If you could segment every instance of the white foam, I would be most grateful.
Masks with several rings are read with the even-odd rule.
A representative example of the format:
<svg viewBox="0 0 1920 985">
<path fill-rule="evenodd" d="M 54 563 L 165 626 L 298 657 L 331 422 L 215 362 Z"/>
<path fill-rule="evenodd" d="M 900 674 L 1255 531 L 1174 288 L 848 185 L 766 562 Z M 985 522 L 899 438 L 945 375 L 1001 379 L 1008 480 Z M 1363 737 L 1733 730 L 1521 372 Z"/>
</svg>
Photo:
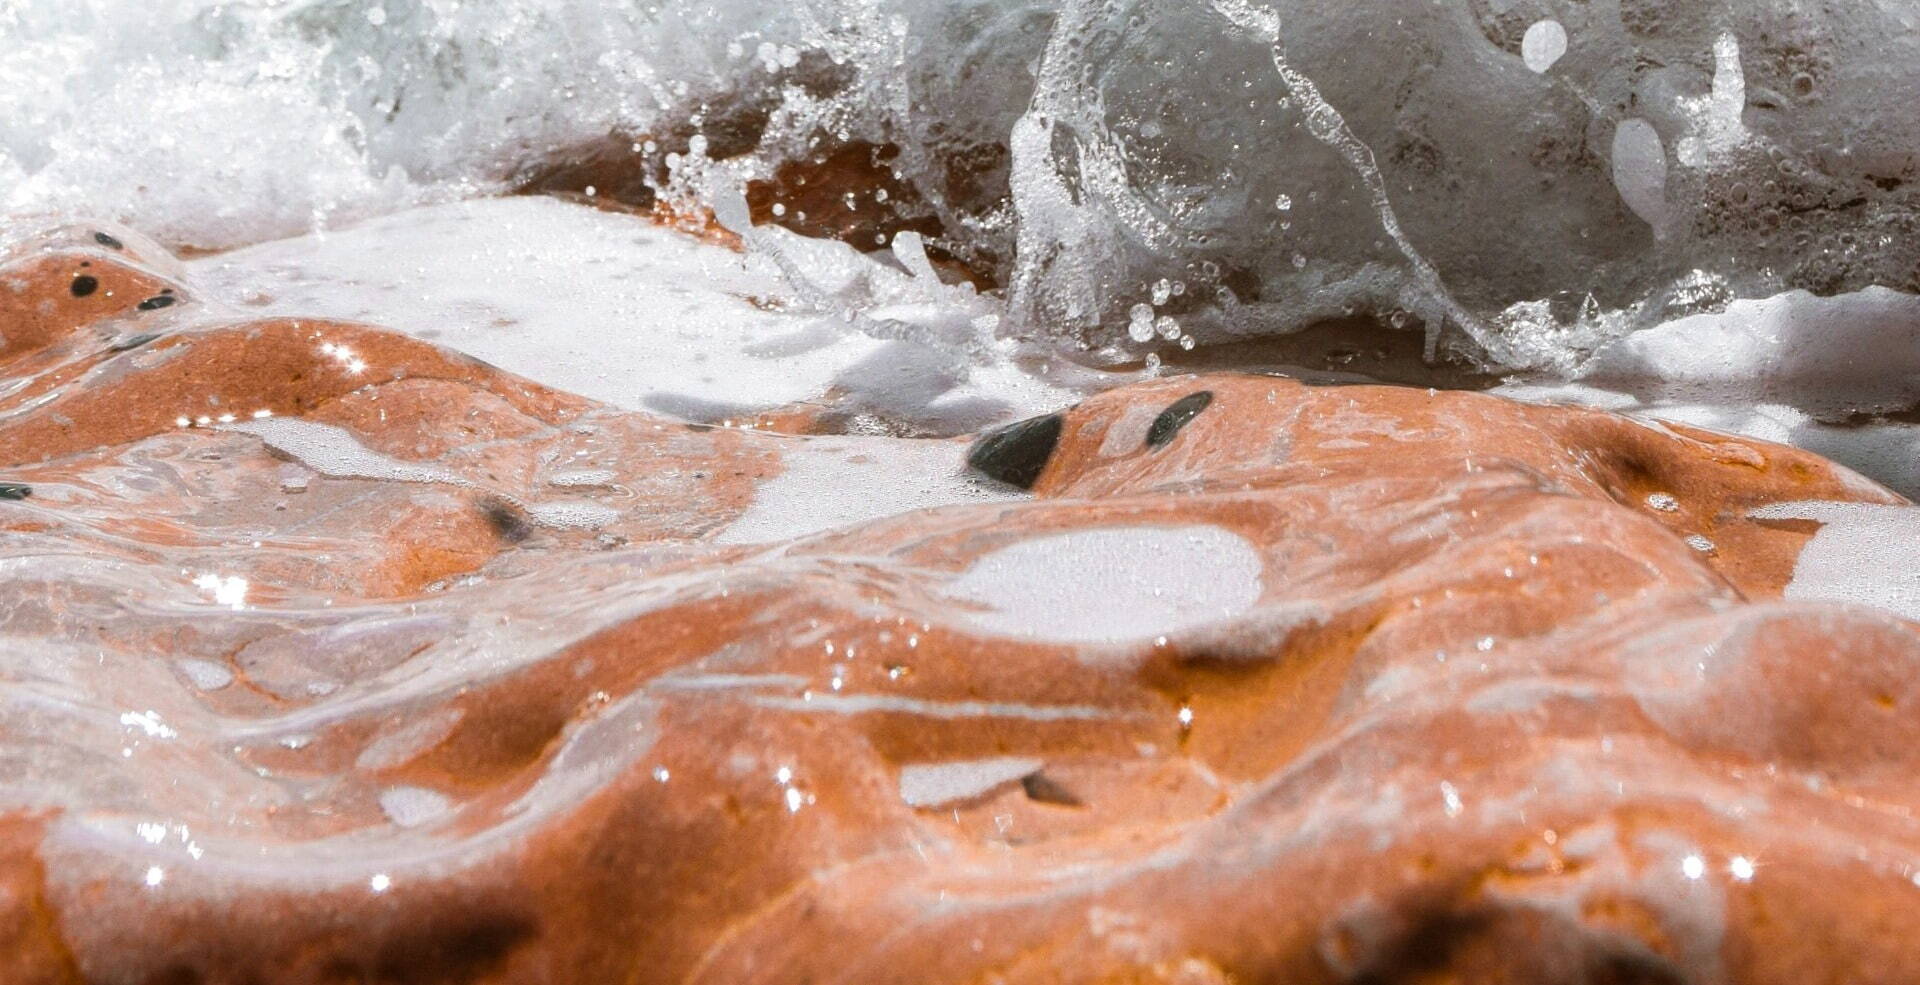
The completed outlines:
<svg viewBox="0 0 1920 985">
<path fill-rule="evenodd" d="M 272 417 L 227 424 L 224 429 L 254 435 L 271 447 L 294 458 L 320 474 L 338 478 L 360 478 L 407 482 L 440 482 L 468 486 L 467 481 L 445 470 L 390 458 L 368 449 L 350 432 L 337 426 L 296 418 Z"/>
<path fill-rule="evenodd" d="M 1920 495 L 1920 426 L 1891 420 L 1861 426 L 1823 422 L 1858 412 L 1891 411 L 1920 403 L 1920 298 L 1881 287 L 1825 297 L 1794 290 L 1759 299 L 1733 301 L 1720 311 L 1687 315 L 1623 337 L 1599 350 L 1579 371 L 1580 382 L 1555 384 L 1507 384 L 1494 391 L 1516 399 L 1581 404 L 1649 418 L 1667 419 L 1805 448 L 1848 466 L 1910 497 Z"/>
<path fill-rule="evenodd" d="M 973 701 L 935 701 L 884 694 L 843 694 L 815 693 L 799 697 L 761 696 L 751 699 L 755 705 L 799 713 L 844 715 L 889 714 L 909 715 L 944 720 L 999 718 L 1041 722 L 1112 719 L 1126 716 L 1104 708 L 1088 705 L 1039 705 L 1005 702 Z"/>
<path fill-rule="evenodd" d="M 1814 411 L 1849 411 L 1877 405 L 1903 406 L 1920 398 L 1920 297 L 1876 287 L 1826 298 L 1795 290 L 1759 300 L 1735 300 L 1720 312 L 1691 315 L 1624 337 L 1596 354 L 1581 376 L 1601 385 L 1621 385 L 1672 399 L 1783 402 Z"/>
<path fill-rule="evenodd" d="M 451 809 L 451 803 L 445 795 L 431 789 L 415 786 L 395 786 L 383 790 L 378 798 L 381 809 L 395 826 L 406 828 L 417 827 L 428 823 L 446 814 Z"/>
<path fill-rule="evenodd" d="M 1920 508 L 1841 502 L 1805 501 L 1772 504 L 1749 512 L 1755 519 L 1812 520 L 1822 525 L 1797 558 L 1792 577 L 1783 593 L 1786 598 L 1842 601 L 1882 608 L 1908 619 L 1920 619 L 1920 566 L 1913 562 L 1920 553 Z"/>
<path fill-rule="evenodd" d="M 618 520 L 622 514 L 618 510 L 603 504 L 587 501 L 559 501 L 526 505 L 527 512 L 534 521 L 542 525 L 557 529 L 595 529 L 606 526 Z"/>
<path fill-rule="evenodd" d="M 1044 762 L 1038 758 L 1004 757 L 974 760 L 926 764 L 911 764 L 901 768 L 899 785 L 901 800 L 911 807 L 934 808 L 979 797 L 1005 784 L 1019 780 L 1039 770 Z"/>
<path fill-rule="evenodd" d="M 603 487 L 612 485 L 617 476 L 612 470 L 598 469 L 585 469 L 558 472 L 548 476 L 547 484 L 558 487 Z"/>
<path fill-rule="evenodd" d="M 982 556 L 944 589 L 950 597 L 984 607 L 961 610 L 967 620 L 987 630 L 1013 636 L 1063 642 L 1104 642 L 1153 637 L 1231 618 L 1249 609 L 1261 595 L 1263 566 L 1260 556 L 1244 538 L 1213 525 L 1173 527 L 1108 527 L 1077 530 L 1020 541 Z"/>
<path fill-rule="evenodd" d="M 418 335 L 548 385 L 628 409 L 647 409 L 714 422 L 836 391 L 848 407 L 958 431 L 1058 408 L 1075 398 L 1072 392 L 1013 368 L 980 347 L 978 319 L 994 319 L 999 302 L 895 269 L 837 242 L 803 240 L 781 230 L 751 230 L 755 249 L 745 255 L 638 218 L 552 199 L 520 197 L 419 208 L 330 233 L 277 241 L 192 262 L 193 276 L 215 294 L 263 313 L 366 321 Z"/>
<path fill-rule="evenodd" d="M 805 399 L 880 346 L 881 342 L 819 324 L 819 317 L 757 308 L 792 294 L 773 265 L 638 219 L 550 199 L 514 198 L 416 209 L 329 234 L 270 243 L 195 262 L 196 277 L 230 299 L 244 304 L 256 291 L 265 294 L 262 312 L 368 321 L 429 338 L 559 389 L 632 409 L 677 398 L 724 413 Z"/>
<path fill-rule="evenodd" d="M 0 6 L 0 214 L 96 214 L 126 220 L 170 242 L 217 250 L 423 204 L 498 194 L 580 147 L 610 150 L 609 133 L 636 136 L 630 174 L 649 173 L 667 203 L 739 214 L 710 184 L 759 179 L 836 141 L 896 145 L 890 165 L 962 252 L 1013 271 L 1014 332 L 1124 345 L 1128 310 L 1153 283 L 1179 277 L 1194 309 L 1178 313 L 1182 341 L 1296 327 L 1353 305 L 1466 326 L 1493 355 L 1540 365 L 1541 352 L 1484 331 L 1508 307 L 1598 291 L 1632 306 L 1663 291 L 1671 271 L 1708 265 L 1743 294 L 1772 289 L 1808 259 L 1818 282 L 1907 284 L 1913 260 L 1896 230 L 1908 190 L 1873 185 L 1906 169 L 1917 126 L 1905 99 L 1920 72 L 1920 32 L 1902 3 L 1853 4 L 1843 16 L 1793 16 L 1796 0 L 1729 4 L 1667 0 L 1662 16 L 1710 29 L 1635 33 L 1567 7 L 1531 26 L 1509 59 L 1487 43 L 1548 8 L 1433 4 L 1147 4 L 1114 31 L 1101 4 L 998 0 L 825 0 L 801 5 L 729 0 L 609 5 L 588 0 L 248 0 L 15 0 Z M 1568 153 L 1592 141 L 1596 107 L 1634 107 L 1613 161 L 1623 197 L 1658 227 L 1690 231 L 1648 247 L 1638 224 L 1620 222 L 1605 180 Z M 1783 16 L 1805 49 L 1848 53 L 1804 74 L 1740 52 L 1778 47 Z M 1421 165 L 1360 144 L 1358 135 L 1419 133 Z M 1800 208 L 1808 182 L 1861 198 L 1836 211 Z M 742 106 L 768 111 L 759 147 L 742 148 L 737 120 Z M 853 265 L 792 268 L 831 293 Z M 1725 153 L 1746 143 L 1743 114 L 1765 122 L 1766 153 Z M 982 148 L 1007 148 L 1009 167 L 972 167 Z M 1261 281 L 1256 292 L 1225 288 L 1224 268 Z M 1672 168 L 1671 201 L 1644 180 Z M 1579 57 L 1553 59 L 1571 25 Z M 1804 247 L 1780 223 L 1810 228 Z M 423 252 L 396 269 L 439 263 Z M 1266 209 L 1285 194 L 1296 208 Z"/>
<path fill-rule="evenodd" d="M 183 659 L 176 662 L 178 668 L 196 688 L 205 691 L 219 690 L 230 685 L 234 678 L 231 669 L 223 664 L 203 659 Z"/>
<path fill-rule="evenodd" d="M 431 713 L 377 737 L 364 748 L 355 761 L 356 768 L 373 771 L 389 769 L 403 765 L 416 756 L 436 746 L 450 736 L 465 715 L 460 709 L 454 707 Z"/>
<path fill-rule="evenodd" d="M 748 510 L 716 537 L 719 542 L 740 544 L 779 541 L 916 510 L 962 503 L 1018 500 L 1024 495 L 980 481 L 962 471 L 966 444 L 954 441 L 915 441 L 850 436 L 844 437 L 796 439 L 784 448 L 782 473 L 758 486 Z"/>
</svg>

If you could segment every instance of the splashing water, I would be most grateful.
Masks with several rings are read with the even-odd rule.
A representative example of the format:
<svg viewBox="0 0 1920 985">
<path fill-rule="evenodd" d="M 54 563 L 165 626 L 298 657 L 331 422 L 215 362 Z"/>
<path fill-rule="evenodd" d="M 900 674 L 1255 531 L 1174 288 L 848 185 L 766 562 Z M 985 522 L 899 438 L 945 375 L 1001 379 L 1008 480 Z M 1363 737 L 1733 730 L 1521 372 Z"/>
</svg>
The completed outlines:
<svg viewBox="0 0 1920 985">
<path fill-rule="evenodd" d="M 1913 190 L 1916 121 L 1897 96 L 1920 82 L 1920 31 L 1891 3 L 1812 12 L 1782 0 L 1735 6 L 1467 2 L 1383 13 L 1349 5 L 1223 0 L 1208 6 L 1146 0 L 836 0 L 787 5 L 679 1 L 643 7 L 491 0 L 85 2 L 6 5 L 0 20 L 0 207 L 13 216 L 84 211 L 123 220 L 172 244 L 214 250 L 330 227 L 417 204 L 497 193 L 615 133 L 649 194 L 693 209 L 846 147 L 876 146 L 898 193 L 875 202 L 922 225 L 930 243 L 1005 286 L 1005 310 L 974 309 L 962 347 L 994 335 L 1043 338 L 1123 359 L 1164 345 L 1221 342 L 1359 312 L 1426 329 L 1430 357 L 1450 350 L 1488 365 L 1570 372 L 1611 337 L 1743 297 L 1920 287 L 1920 225 Z M 1178 319 L 1177 336 L 1141 333 L 1131 312 L 1168 278 L 1189 287 L 1154 313 Z M 1702 271 L 1724 288 L 1704 299 L 1687 287 Z"/>
</svg>

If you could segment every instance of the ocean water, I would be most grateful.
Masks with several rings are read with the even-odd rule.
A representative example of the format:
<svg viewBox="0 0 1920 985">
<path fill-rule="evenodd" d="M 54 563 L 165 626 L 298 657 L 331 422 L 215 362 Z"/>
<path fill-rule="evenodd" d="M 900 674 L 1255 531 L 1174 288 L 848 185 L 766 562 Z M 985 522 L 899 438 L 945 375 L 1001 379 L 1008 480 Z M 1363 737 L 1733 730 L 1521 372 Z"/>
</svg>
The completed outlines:
<svg viewBox="0 0 1920 985">
<path fill-rule="evenodd" d="M 1630 331 L 1794 290 L 1826 297 L 1877 287 L 1910 294 L 1920 287 L 1920 118 L 1904 95 L 1920 84 L 1920 9 L 1908 2 L 1456 0 L 1429 4 L 1130 0 L 813 0 L 799 3 L 482 0 L 9 0 L 0 10 L 0 207 L 8 217 L 81 213 L 123 221 L 177 247 L 216 251 L 346 226 L 415 206 L 490 196 L 612 134 L 629 143 L 645 184 L 663 199 L 696 211 L 790 163 L 875 145 L 940 247 L 981 269 L 1000 287 L 994 337 L 1040 338 L 1112 363 L 1171 346 L 1207 345 L 1359 313 L 1427 336 L 1428 350 L 1484 366 L 1575 376 L 1594 350 Z"/>
<path fill-rule="evenodd" d="M 98 981 L 288 973 L 281 961 L 471 949 L 470 914 L 539 915 L 542 939 L 512 961 L 611 953 L 633 967 L 605 978 L 789 976 L 799 958 L 899 975 L 883 944 L 778 921 L 892 897 L 899 941 L 977 911 L 949 886 L 1082 903 L 1119 950 L 1244 907 L 1251 877 L 1326 909 L 1321 954 L 1378 944 L 1417 871 L 1444 897 L 1499 871 L 1495 910 L 1677 915 L 1655 948 L 1610 923 L 1592 938 L 1639 962 L 1677 940 L 1700 981 L 1720 979 L 1716 941 L 1797 956 L 1701 901 L 1797 854 L 1826 866 L 1783 886 L 1832 885 L 1844 914 L 1915 884 L 1920 851 L 1886 811 L 1910 799 L 1913 555 L 1920 473 L 1920 4 L 1910 0 L 795 0 L 0 0 L 0 319 L 0 856 L 0 919 L 22 878 L 47 882 L 62 957 Z M 1440 392 L 1456 385 L 1753 435 L 1850 465 L 1666 427 Z M 1599 886 L 1594 908 L 1533 877 L 1539 804 L 1570 815 L 1550 874 Z M 1020 929 L 926 935 L 956 958 L 1017 965 Z M 1096 887 L 1177 866 L 1186 889 L 1095 906 Z M 1183 375 L 1196 366 L 1419 388 L 1316 390 L 1274 378 Z M 1455 876 L 1409 835 L 1496 847 Z M 1078 837 L 1122 821 L 1123 836 L 1061 852 L 1041 821 Z M 1670 818 L 1675 829 L 1615 838 L 1618 811 Z M 980 844 L 1018 878 L 982 882 Z M 694 902 L 740 912 L 682 928 Z M 1324 878 L 1342 858 L 1386 882 Z M 1253 941 L 1313 920 L 1260 917 Z M 1193 957 L 1155 970 L 1216 982 Z"/>
<path fill-rule="evenodd" d="M 1919 400 L 1904 356 L 1920 310 L 1920 115 L 1903 96 L 1920 82 L 1920 7 L 1881 0 L 1845 4 L 1460 0 L 1421 5 L 1087 0 L 820 0 L 795 4 L 493 0 L 8 0 L 0 15 L 0 242 L 76 216 L 115 220 L 188 253 L 209 294 L 261 313 L 348 316 L 411 330 L 554 385 L 623 406 L 718 422 L 835 393 L 851 431 L 949 435 L 1057 407 L 1190 352 L 1353 318 L 1416 335 L 1427 358 L 1505 375 L 1507 393 L 1663 415 L 1817 448 L 1904 490 L 1917 489 L 1912 425 L 1886 418 Z M 741 255 L 576 206 L 496 200 L 498 196 L 613 145 L 628 191 L 745 233 Z M 886 173 L 815 173 L 844 184 L 845 209 L 891 214 L 895 228 L 818 239 L 834 219 L 781 169 L 831 159 L 849 149 Z M 967 264 L 984 291 L 942 282 L 928 251 Z"/>
</svg>

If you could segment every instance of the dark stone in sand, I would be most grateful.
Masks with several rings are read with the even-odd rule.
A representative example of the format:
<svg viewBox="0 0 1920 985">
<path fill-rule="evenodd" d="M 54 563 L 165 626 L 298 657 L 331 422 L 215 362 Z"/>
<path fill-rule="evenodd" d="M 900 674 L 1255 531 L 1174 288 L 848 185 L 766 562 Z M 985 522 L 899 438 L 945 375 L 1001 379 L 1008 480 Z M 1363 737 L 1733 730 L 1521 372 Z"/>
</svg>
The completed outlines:
<svg viewBox="0 0 1920 985">
<path fill-rule="evenodd" d="M 1022 488 L 1030 488 L 1040 475 L 1060 438 L 1063 424 L 1063 415 L 1057 413 L 1021 421 L 988 433 L 980 438 L 969 451 L 967 462 L 969 467 L 992 478 Z"/>
<path fill-rule="evenodd" d="M 479 505 L 488 522 L 499 536 L 508 543 L 519 543 L 532 534 L 532 526 L 515 506 L 502 498 L 490 497 L 482 501 Z"/>
<path fill-rule="evenodd" d="M 1146 442 L 1147 448 L 1159 448 L 1171 441 L 1183 427 L 1209 406 L 1213 398 L 1212 392 L 1203 390 L 1185 396 L 1170 405 L 1157 416 L 1148 429 Z"/>
</svg>

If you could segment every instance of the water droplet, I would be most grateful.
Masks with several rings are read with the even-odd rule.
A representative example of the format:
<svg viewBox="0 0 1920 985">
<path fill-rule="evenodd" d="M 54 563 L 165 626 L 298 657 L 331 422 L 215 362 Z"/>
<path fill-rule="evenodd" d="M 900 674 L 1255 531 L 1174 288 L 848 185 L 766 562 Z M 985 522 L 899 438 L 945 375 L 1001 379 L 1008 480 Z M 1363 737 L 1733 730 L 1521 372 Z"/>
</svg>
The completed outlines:
<svg viewBox="0 0 1920 985">
<path fill-rule="evenodd" d="M 1154 336 L 1153 315 L 1151 306 L 1145 303 L 1136 303 L 1131 307 L 1128 334 L 1133 341 L 1142 343 L 1151 341 Z"/>
<path fill-rule="evenodd" d="M 1524 34 L 1522 41 L 1522 58 L 1527 67 L 1535 73 L 1546 73 L 1565 53 L 1568 46 L 1568 36 L 1564 27 L 1557 20 L 1545 19 L 1531 25 Z"/>
</svg>

